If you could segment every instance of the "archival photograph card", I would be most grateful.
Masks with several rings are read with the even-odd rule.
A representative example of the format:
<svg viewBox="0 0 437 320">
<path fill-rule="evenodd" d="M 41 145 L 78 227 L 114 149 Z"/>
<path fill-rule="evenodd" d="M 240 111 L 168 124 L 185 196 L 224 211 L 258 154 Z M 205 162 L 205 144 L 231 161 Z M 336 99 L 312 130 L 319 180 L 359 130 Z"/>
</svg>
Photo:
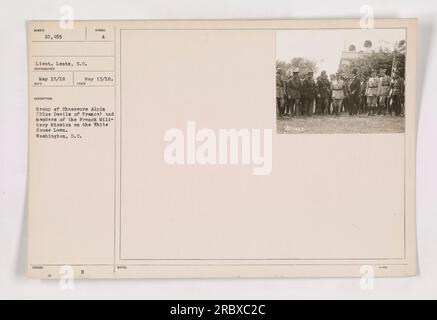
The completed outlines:
<svg viewBox="0 0 437 320">
<path fill-rule="evenodd" d="M 28 21 L 29 150 L 28 203 L 29 228 L 28 273 L 30 278 L 57 279 L 69 272 L 76 278 L 120 278 L 317 277 L 416 276 L 415 177 L 416 110 L 416 19 L 375 20 L 371 27 L 358 20 L 147 21 L 77 21 L 67 24 L 56 21 Z"/>
</svg>

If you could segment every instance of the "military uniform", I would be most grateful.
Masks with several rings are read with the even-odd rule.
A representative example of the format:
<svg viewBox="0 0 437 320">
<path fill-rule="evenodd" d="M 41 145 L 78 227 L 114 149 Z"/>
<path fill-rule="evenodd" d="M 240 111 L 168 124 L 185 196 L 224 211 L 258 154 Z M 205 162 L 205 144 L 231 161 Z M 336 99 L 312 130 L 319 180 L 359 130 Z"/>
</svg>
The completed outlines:
<svg viewBox="0 0 437 320">
<path fill-rule="evenodd" d="M 278 73 L 277 72 L 276 79 L 276 90 L 277 110 L 277 115 L 281 117 L 284 113 L 284 108 L 285 88 L 285 83 L 282 78 L 282 76 Z"/>
<path fill-rule="evenodd" d="M 390 86 L 390 93 L 392 106 L 396 115 L 398 116 L 402 114 L 403 112 L 402 107 L 404 98 L 405 88 L 405 83 L 403 79 L 399 77 L 394 79 L 393 79 Z"/>
<path fill-rule="evenodd" d="M 378 106 L 378 94 L 379 82 L 379 78 L 375 76 L 370 78 L 367 83 L 366 93 L 367 99 L 367 103 L 369 110 L 369 114 L 374 113 L 376 109 Z"/>
<path fill-rule="evenodd" d="M 345 97 L 345 85 L 344 81 L 340 79 L 335 79 L 337 80 L 332 81 L 331 86 L 332 91 L 333 107 L 333 113 L 337 115 L 341 114 L 342 108 L 342 104 Z"/>
<path fill-rule="evenodd" d="M 331 113 L 330 112 L 330 108 L 329 101 L 331 93 L 330 87 L 330 83 L 327 77 L 320 77 L 317 82 L 317 94 L 319 101 L 319 108 L 318 113 L 322 114 L 326 111 L 327 114 Z"/>
<path fill-rule="evenodd" d="M 360 92 L 360 111 L 361 113 L 365 113 L 367 110 L 367 101 L 366 96 L 367 80 L 363 80 L 361 83 Z"/>
<path fill-rule="evenodd" d="M 349 114 L 352 115 L 356 115 L 358 114 L 359 100 L 361 83 L 358 77 L 356 76 L 350 81 L 349 88 Z"/>
<path fill-rule="evenodd" d="M 301 81 L 297 75 L 295 75 L 292 77 L 287 81 L 286 92 L 290 101 L 288 105 L 287 107 L 286 105 L 286 111 L 290 116 L 293 112 L 295 116 L 299 116 L 300 110 L 301 87 L 302 87 Z"/>
<path fill-rule="evenodd" d="M 390 89 L 391 82 L 392 80 L 389 76 L 385 75 L 381 77 L 380 76 L 379 83 L 378 91 L 379 103 L 379 109 L 378 114 L 386 114 L 387 110 L 390 114 L 392 110 L 389 110 L 388 100 Z"/>
<path fill-rule="evenodd" d="M 345 87 L 344 93 L 345 95 L 343 102 L 343 108 L 345 112 L 349 112 L 350 111 L 349 104 L 349 96 L 350 92 L 349 88 L 350 84 L 350 79 L 343 77 L 343 79 Z"/>
<path fill-rule="evenodd" d="M 313 112 L 313 108 L 315 100 L 316 94 L 316 84 L 313 78 L 312 77 L 304 80 L 302 84 L 302 90 L 303 108 L 302 113 L 307 114 L 305 115 L 311 116 Z"/>
</svg>

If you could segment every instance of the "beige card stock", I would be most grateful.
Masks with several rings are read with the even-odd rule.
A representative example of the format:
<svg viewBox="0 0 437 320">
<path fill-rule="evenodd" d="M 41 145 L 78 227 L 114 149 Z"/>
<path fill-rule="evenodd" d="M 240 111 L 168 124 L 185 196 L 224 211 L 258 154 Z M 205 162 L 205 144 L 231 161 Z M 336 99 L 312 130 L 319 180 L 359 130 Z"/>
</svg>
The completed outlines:
<svg viewBox="0 0 437 320">
<path fill-rule="evenodd" d="M 49 21 L 28 21 L 29 80 L 29 181 L 28 186 L 29 238 L 28 273 L 30 277 L 46 279 L 72 275 L 76 278 L 247 277 L 307 277 L 412 276 L 416 274 L 415 196 L 416 68 L 416 21 L 411 19 L 375 21 L 374 29 L 364 29 L 359 20 L 239 21 L 75 21 L 71 24 Z M 351 65 L 363 66 L 373 55 L 388 65 L 392 55 L 396 71 L 401 71 L 406 83 L 401 115 L 367 115 L 367 109 L 357 115 L 347 114 L 354 102 L 345 100 L 343 113 L 336 117 L 330 104 L 328 114 L 319 114 L 319 96 L 310 101 L 308 114 L 304 114 L 305 91 L 301 91 L 300 114 L 295 115 L 295 101 L 290 115 L 281 116 L 282 104 L 291 103 L 286 87 L 298 64 L 299 74 L 309 75 L 305 68 L 313 68 L 316 86 L 322 71 L 352 79 Z M 391 97 L 386 109 L 397 106 Z M 360 101 L 368 103 L 365 91 Z M 308 64 L 298 62 L 295 58 L 303 58 Z M 368 39 L 373 46 L 362 45 Z"/>
</svg>

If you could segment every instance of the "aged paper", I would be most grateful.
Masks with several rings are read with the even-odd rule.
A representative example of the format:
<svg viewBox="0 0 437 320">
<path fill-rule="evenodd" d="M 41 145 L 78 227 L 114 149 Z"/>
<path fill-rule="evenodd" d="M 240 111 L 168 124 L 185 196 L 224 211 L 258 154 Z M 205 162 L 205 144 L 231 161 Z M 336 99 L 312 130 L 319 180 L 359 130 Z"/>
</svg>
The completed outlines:
<svg viewBox="0 0 437 320">
<path fill-rule="evenodd" d="M 416 19 L 375 20 L 374 30 L 362 28 L 359 20 L 237 21 L 74 21 L 73 26 L 54 21 L 28 21 L 29 77 L 29 248 L 28 275 L 33 278 L 58 278 L 70 272 L 77 278 L 246 277 L 319 277 L 412 276 L 416 274 L 415 196 L 416 69 Z"/>
</svg>

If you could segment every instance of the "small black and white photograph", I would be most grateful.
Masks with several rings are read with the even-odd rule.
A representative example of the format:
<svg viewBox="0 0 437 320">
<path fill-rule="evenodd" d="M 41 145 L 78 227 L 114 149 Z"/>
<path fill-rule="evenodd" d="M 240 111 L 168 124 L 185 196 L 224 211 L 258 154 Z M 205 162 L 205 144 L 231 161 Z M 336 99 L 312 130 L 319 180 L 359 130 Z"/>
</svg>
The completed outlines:
<svg viewBox="0 0 437 320">
<path fill-rule="evenodd" d="M 306 30 L 285 30 L 276 32 L 276 106 L 277 134 L 324 134 L 355 133 L 360 134 L 405 133 L 405 93 L 406 55 L 407 45 L 405 29 L 322 29 Z"/>
</svg>

